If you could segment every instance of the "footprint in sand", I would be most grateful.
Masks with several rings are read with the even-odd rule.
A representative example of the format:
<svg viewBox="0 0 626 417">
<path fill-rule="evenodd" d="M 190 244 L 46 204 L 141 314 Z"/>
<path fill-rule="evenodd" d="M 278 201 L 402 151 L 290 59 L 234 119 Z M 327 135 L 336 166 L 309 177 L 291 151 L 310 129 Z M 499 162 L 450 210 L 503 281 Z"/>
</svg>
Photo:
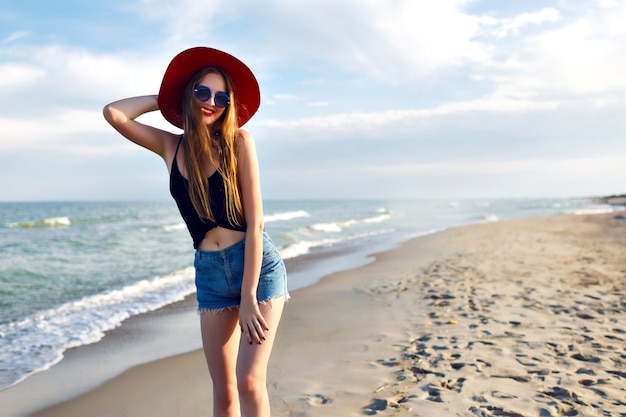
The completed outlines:
<svg viewBox="0 0 626 417">
<path fill-rule="evenodd" d="M 514 399 L 518 398 L 516 395 L 512 394 L 505 393 L 500 391 L 492 391 L 491 395 L 495 398 L 502 399 Z"/>
<path fill-rule="evenodd" d="M 433 402 L 443 402 L 442 398 L 441 397 L 441 388 L 437 387 L 432 384 L 428 384 L 427 386 L 422 389 L 428 394 L 426 395 L 428 395 L 426 399 Z"/>
<path fill-rule="evenodd" d="M 607 370 L 606 372 L 610 374 L 612 374 L 618 376 L 622 378 L 626 378 L 626 373 L 625 371 L 613 370 Z"/>
<path fill-rule="evenodd" d="M 491 406 L 492 405 L 482 406 L 477 407 L 473 406 L 469 408 L 469 411 L 476 415 L 482 416 L 487 415 L 501 416 L 510 417 L 524 417 L 523 415 L 516 412 L 509 411 L 505 410 L 501 407 Z M 484 410 L 488 410 L 489 414 L 486 414 Z"/>
<path fill-rule="evenodd" d="M 363 410 L 364 414 L 369 415 L 376 415 L 378 412 L 383 411 L 387 409 L 389 405 L 389 401 L 385 399 L 374 399 L 373 402 L 363 408 Z"/>
<path fill-rule="evenodd" d="M 571 402 L 573 402 L 579 405 L 586 405 L 579 397 L 575 392 L 566 389 L 561 387 L 556 386 L 546 391 L 541 392 L 542 395 L 551 397 L 561 401 L 565 400 Z"/>
<path fill-rule="evenodd" d="M 579 382 L 577 383 L 585 387 L 590 387 L 598 385 L 605 385 L 610 384 L 610 380 L 600 379 L 595 380 L 593 379 L 582 379 L 576 382 Z"/>
<path fill-rule="evenodd" d="M 443 388 L 454 391 L 460 393 L 462 389 L 463 385 L 463 384 L 466 379 L 466 378 L 461 377 L 463 378 L 456 379 L 440 380 L 439 385 Z"/>
<path fill-rule="evenodd" d="M 332 402 L 332 399 L 323 395 L 319 394 L 314 394 L 316 395 L 306 395 L 304 398 L 310 406 L 320 406 L 328 404 Z"/>
<path fill-rule="evenodd" d="M 581 374 L 592 375 L 592 376 L 597 374 L 594 371 L 594 370 L 586 368 L 579 368 L 576 372 L 576 374 Z"/>
<path fill-rule="evenodd" d="M 599 363 L 600 359 L 597 357 L 591 355 L 587 355 L 580 353 L 576 353 L 572 355 L 571 356 L 571 357 L 577 360 L 586 362 L 595 363 Z"/>
</svg>

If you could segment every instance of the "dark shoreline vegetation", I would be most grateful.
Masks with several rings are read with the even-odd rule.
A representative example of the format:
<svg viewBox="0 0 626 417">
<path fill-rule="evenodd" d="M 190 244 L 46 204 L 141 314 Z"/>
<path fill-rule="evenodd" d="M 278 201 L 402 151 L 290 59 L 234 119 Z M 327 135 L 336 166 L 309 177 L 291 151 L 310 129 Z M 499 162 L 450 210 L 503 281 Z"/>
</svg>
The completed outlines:
<svg viewBox="0 0 626 417">
<path fill-rule="evenodd" d="M 599 203 L 613 205 L 626 205 L 626 194 L 620 194 L 618 195 L 613 195 L 601 197 L 598 197 L 597 200 Z"/>
</svg>

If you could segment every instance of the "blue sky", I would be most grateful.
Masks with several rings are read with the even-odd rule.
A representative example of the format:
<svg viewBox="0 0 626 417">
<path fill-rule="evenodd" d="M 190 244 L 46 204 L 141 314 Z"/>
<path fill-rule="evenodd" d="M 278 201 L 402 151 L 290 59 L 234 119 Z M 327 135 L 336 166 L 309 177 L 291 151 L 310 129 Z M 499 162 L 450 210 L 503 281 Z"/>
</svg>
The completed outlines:
<svg viewBox="0 0 626 417">
<path fill-rule="evenodd" d="M 157 93 L 165 67 L 176 53 L 191 46 L 205 45 L 228 51 L 250 65 L 261 83 L 262 107 L 246 127 L 256 139 L 261 165 L 264 198 L 479 198 L 584 196 L 626 193 L 626 2 L 612 0 L 524 0 L 269 0 L 211 1 L 131 0 L 51 1 L 2 0 L 0 8 L 0 201 L 168 199 L 167 172 L 160 158 L 118 136 L 101 117 L 102 106 L 122 97 Z M 146 122 L 177 132 L 156 113 L 141 117 Z"/>
</svg>

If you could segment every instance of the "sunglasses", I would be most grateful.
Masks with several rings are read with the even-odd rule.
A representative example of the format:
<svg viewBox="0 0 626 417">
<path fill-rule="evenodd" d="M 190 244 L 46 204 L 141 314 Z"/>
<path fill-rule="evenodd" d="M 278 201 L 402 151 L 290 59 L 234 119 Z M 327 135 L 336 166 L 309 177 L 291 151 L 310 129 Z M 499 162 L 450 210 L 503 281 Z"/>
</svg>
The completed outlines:
<svg viewBox="0 0 626 417">
<path fill-rule="evenodd" d="M 223 92 L 218 92 L 213 96 L 212 92 L 210 88 L 205 86 L 200 85 L 194 89 L 194 94 L 195 98 L 202 102 L 207 102 L 213 97 L 214 105 L 218 108 L 224 108 L 228 106 L 230 102 L 230 98 L 229 95 Z"/>
</svg>

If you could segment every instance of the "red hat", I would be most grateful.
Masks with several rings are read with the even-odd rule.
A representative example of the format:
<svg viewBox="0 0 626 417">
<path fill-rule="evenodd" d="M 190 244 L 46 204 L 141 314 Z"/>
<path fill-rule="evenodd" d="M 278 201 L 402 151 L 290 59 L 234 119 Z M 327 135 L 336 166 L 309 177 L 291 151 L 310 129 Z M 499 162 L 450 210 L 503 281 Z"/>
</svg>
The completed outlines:
<svg viewBox="0 0 626 417">
<path fill-rule="evenodd" d="M 190 77 L 203 68 L 213 66 L 221 69 L 228 74 L 232 81 L 238 114 L 238 125 L 242 126 L 253 116 L 260 106 L 260 91 L 258 83 L 253 73 L 243 62 L 231 55 L 216 49 L 205 47 L 195 47 L 184 51 L 175 56 L 167 68 L 162 81 L 158 97 L 159 108 L 166 120 L 179 128 L 183 127 L 182 107 L 183 91 Z"/>
</svg>

